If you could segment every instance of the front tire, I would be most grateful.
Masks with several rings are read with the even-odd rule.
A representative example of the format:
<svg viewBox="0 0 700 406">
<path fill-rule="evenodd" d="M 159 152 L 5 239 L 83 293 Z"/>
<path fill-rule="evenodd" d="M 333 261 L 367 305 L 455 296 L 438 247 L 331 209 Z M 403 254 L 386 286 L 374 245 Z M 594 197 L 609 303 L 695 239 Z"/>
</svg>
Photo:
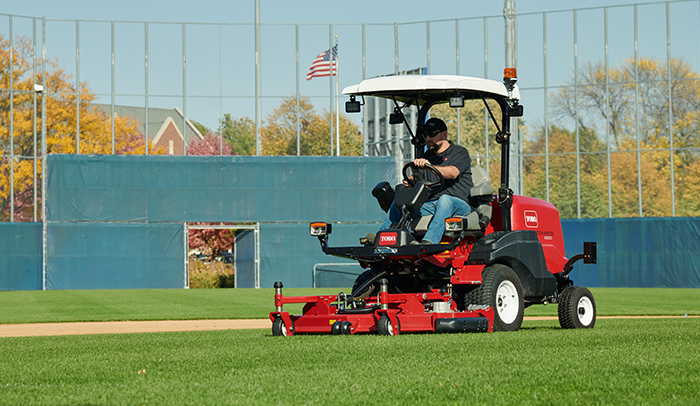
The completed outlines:
<svg viewBox="0 0 700 406">
<path fill-rule="evenodd" d="M 400 323 L 397 316 L 397 324 L 399 325 L 394 326 L 386 314 L 382 314 L 379 318 L 377 328 L 380 335 L 400 335 Z"/>
<path fill-rule="evenodd" d="M 593 328 L 595 324 L 597 314 L 595 301 L 591 292 L 587 288 L 580 286 L 573 286 L 565 289 L 559 297 L 558 311 L 558 315 L 560 326 L 565 329 L 584 328 Z"/>
<path fill-rule="evenodd" d="M 486 268 L 483 273 L 483 279 L 482 284 L 478 290 L 479 304 L 490 306 L 494 309 L 494 316 L 493 331 L 516 331 L 520 329 L 524 315 L 524 307 L 523 290 L 522 285 L 516 273 L 510 267 L 500 264 L 495 264 Z"/>
<path fill-rule="evenodd" d="M 291 326 L 287 326 L 284 322 L 281 317 L 276 317 L 272 324 L 272 330 L 273 336 L 292 336 L 294 333 L 294 323 L 295 322 L 291 321 Z"/>
</svg>

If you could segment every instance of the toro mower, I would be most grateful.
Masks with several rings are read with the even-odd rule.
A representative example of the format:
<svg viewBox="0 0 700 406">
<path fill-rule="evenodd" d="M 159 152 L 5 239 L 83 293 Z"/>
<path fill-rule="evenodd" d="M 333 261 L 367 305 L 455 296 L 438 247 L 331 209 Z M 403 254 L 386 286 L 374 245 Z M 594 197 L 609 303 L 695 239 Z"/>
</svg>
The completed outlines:
<svg viewBox="0 0 700 406">
<path fill-rule="evenodd" d="M 525 308 L 531 305 L 557 303 L 561 328 L 593 328 L 596 320 L 596 306 L 591 292 L 585 287 L 575 286 L 569 276 L 575 262 L 582 259 L 584 263 L 596 263 L 596 246 L 594 242 L 584 242 L 583 253 L 567 260 L 558 210 L 552 204 L 535 198 L 515 195 L 509 187 L 509 149 L 511 118 L 524 115 L 514 69 L 506 69 L 503 82 L 460 76 L 394 76 L 369 79 L 343 90 L 350 98 L 346 105 L 346 112 L 360 112 L 364 97 L 371 96 L 390 99 L 395 107 L 389 123 L 405 125 L 411 137 L 416 158 L 424 155 L 426 142 L 423 128 L 432 106 L 447 102 L 452 107 L 463 107 L 466 99 L 482 103 L 497 131 L 494 138 L 501 147 L 500 187 L 495 191 L 485 170 L 477 166 L 470 168 L 473 184 L 469 201 L 472 211 L 467 216 L 447 218 L 442 241 L 436 244 L 420 243 L 433 216 L 415 217 L 432 192 L 444 187 L 445 180 L 437 169 L 430 165 L 418 169 L 412 162 L 403 167 L 403 178 L 413 183 L 413 187 L 392 186 L 386 182 L 379 183 L 372 192 L 383 210 L 388 211 L 392 204 L 402 213 L 401 220 L 387 229 L 360 239 L 360 246 L 332 247 L 329 243 L 332 227 L 331 223 L 317 222 L 310 224 L 310 235 L 317 237 L 325 254 L 356 260 L 365 270 L 356 280 L 349 294 L 291 297 L 284 297 L 281 282 L 275 282 L 275 311 L 270 313 L 273 335 L 290 336 L 299 333 L 328 333 L 337 334 L 378 333 L 382 335 L 396 335 L 407 332 L 517 331 L 521 326 Z M 403 110 L 411 106 L 417 107 L 416 132 L 412 131 Z M 302 315 L 290 315 L 283 306 L 292 303 L 304 303 Z"/>
</svg>

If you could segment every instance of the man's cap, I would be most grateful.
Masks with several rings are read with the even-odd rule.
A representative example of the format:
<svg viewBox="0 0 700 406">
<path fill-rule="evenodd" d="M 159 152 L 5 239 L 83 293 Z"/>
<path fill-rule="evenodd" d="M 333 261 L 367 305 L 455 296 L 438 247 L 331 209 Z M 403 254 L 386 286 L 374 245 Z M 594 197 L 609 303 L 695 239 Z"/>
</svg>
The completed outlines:
<svg viewBox="0 0 700 406">
<path fill-rule="evenodd" d="M 428 134 L 433 134 L 448 130 L 447 129 L 446 125 L 442 119 L 433 117 L 428 120 L 424 125 L 423 130 Z"/>
</svg>

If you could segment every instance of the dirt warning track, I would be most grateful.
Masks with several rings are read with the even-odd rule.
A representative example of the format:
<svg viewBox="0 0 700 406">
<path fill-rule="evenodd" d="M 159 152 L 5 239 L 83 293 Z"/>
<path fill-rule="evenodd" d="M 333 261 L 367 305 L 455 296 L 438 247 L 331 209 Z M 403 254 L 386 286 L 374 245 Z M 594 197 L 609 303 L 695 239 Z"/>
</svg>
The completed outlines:
<svg viewBox="0 0 700 406">
<path fill-rule="evenodd" d="M 79 322 L 57 323 L 15 324 L 0 324 L 0 337 L 56 336 L 63 335 L 104 334 L 139 333 L 198 331 L 241 329 L 256 329 L 271 328 L 271 321 L 267 319 L 243 319 L 239 320 L 178 320 L 156 321 L 129 321 L 107 322 Z"/>
<path fill-rule="evenodd" d="M 96 322 L 39 323 L 29 324 L 0 324 L 0 337 L 60 336 L 65 335 L 108 334 L 144 333 L 167 332 L 202 331 L 244 329 L 270 329 L 272 324 L 269 319 L 218 319 L 216 320 L 183 320 Z M 691 316 L 598 316 L 597 319 L 639 319 L 646 318 L 650 319 L 667 318 L 696 318 L 700 316 L 693 315 Z M 536 321 L 541 320 L 557 320 L 557 316 L 526 316 L 524 320 Z"/>
</svg>

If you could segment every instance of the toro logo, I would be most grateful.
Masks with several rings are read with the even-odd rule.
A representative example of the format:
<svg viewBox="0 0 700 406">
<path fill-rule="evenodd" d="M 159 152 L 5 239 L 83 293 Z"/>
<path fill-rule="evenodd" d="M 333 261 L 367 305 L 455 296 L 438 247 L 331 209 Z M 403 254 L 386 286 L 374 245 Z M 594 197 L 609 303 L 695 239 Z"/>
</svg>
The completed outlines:
<svg viewBox="0 0 700 406">
<path fill-rule="evenodd" d="M 395 245 L 397 241 L 397 233 L 395 232 L 391 232 L 389 233 L 384 233 L 380 234 L 379 239 L 379 245 Z"/>
<path fill-rule="evenodd" d="M 526 227 L 531 228 L 537 228 L 538 226 L 538 220 L 537 211 L 527 210 L 525 212 L 524 210 L 525 223 Z"/>
</svg>

